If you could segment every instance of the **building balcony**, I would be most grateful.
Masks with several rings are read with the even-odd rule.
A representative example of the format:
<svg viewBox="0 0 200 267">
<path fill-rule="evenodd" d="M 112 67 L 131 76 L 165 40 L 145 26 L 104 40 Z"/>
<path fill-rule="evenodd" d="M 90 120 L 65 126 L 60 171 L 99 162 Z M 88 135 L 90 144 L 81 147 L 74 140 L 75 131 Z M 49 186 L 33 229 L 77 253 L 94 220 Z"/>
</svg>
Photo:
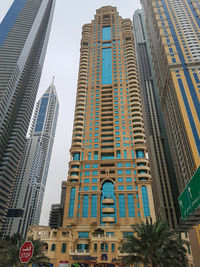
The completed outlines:
<svg viewBox="0 0 200 267">
<path fill-rule="evenodd" d="M 114 213 L 114 208 L 106 207 L 104 208 L 102 208 L 102 213 Z"/>
<path fill-rule="evenodd" d="M 90 255 L 91 254 L 90 250 L 77 250 L 77 249 L 73 251 L 70 250 L 69 253 L 69 255 Z"/>
<path fill-rule="evenodd" d="M 107 203 L 107 205 L 114 204 L 114 199 L 104 199 L 101 201 L 103 202 L 101 203 L 106 205 Z"/>
<path fill-rule="evenodd" d="M 113 217 L 103 217 L 102 220 L 103 223 L 114 223 L 115 222 L 115 218 Z"/>
<path fill-rule="evenodd" d="M 93 234 L 91 238 L 91 241 L 117 241 L 117 237 L 115 236 L 109 235 L 97 234 Z"/>
</svg>

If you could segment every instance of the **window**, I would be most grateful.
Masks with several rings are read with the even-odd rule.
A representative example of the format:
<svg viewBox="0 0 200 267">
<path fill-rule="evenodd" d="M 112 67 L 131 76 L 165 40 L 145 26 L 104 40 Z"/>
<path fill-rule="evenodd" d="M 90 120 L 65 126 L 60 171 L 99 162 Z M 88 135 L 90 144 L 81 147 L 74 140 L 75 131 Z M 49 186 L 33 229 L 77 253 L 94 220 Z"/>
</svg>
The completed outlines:
<svg viewBox="0 0 200 267">
<path fill-rule="evenodd" d="M 68 218 L 73 218 L 74 209 L 75 195 L 76 190 L 73 186 L 73 188 L 71 188 L 70 199 L 69 207 Z"/>
<path fill-rule="evenodd" d="M 89 183 L 89 178 L 85 178 L 84 181 L 84 183 Z"/>
<path fill-rule="evenodd" d="M 108 252 L 108 244 L 106 243 L 101 243 L 101 251 L 104 252 Z"/>
<path fill-rule="evenodd" d="M 112 252 L 115 252 L 115 244 L 112 244 L 111 247 Z"/>
<path fill-rule="evenodd" d="M 124 190 L 124 186 L 123 185 L 119 185 L 118 188 L 118 190 Z"/>
<path fill-rule="evenodd" d="M 92 175 L 97 175 L 98 173 L 98 171 L 92 171 Z"/>
<path fill-rule="evenodd" d="M 91 152 L 88 152 L 88 160 L 91 160 Z"/>
<path fill-rule="evenodd" d="M 82 216 L 83 218 L 87 218 L 88 216 L 88 202 L 89 200 L 88 195 L 84 195 L 83 198 L 83 207 Z"/>
<path fill-rule="evenodd" d="M 73 160 L 75 161 L 79 161 L 80 159 L 80 153 L 74 153 L 73 156 Z"/>
<path fill-rule="evenodd" d="M 94 252 L 97 252 L 97 243 L 95 243 L 94 246 Z"/>
<path fill-rule="evenodd" d="M 84 191 L 89 191 L 89 186 L 84 186 Z"/>
<path fill-rule="evenodd" d="M 124 150 L 124 159 L 127 159 L 127 152 L 128 151 Z M 127 163 L 126 162 L 126 164 L 127 164 Z"/>
<path fill-rule="evenodd" d="M 119 209 L 120 217 L 125 217 L 126 216 L 125 212 L 126 212 L 125 202 L 125 198 L 124 194 L 119 194 Z"/>
<path fill-rule="evenodd" d="M 93 164 L 92 167 L 94 168 L 98 168 L 98 164 Z"/>
<path fill-rule="evenodd" d="M 117 167 L 123 167 L 123 163 L 117 163 Z"/>
<path fill-rule="evenodd" d="M 114 236 L 114 232 L 106 232 L 106 236 L 110 236 L 108 235 L 113 236 Z"/>
<path fill-rule="evenodd" d="M 149 205 L 148 194 L 146 186 L 142 186 L 142 194 L 143 204 L 144 216 L 146 217 L 150 217 L 150 212 Z"/>
<path fill-rule="evenodd" d="M 89 238 L 89 232 L 78 232 L 78 238 Z"/>
<path fill-rule="evenodd" d="M 117 170 L 117 174 L 123 174 L 123 170 Z"/>
<path fill-rule="evenodd" d="M 66 251 L 66 243 L 62 243 L 62 253 L 65 253 Z"/>
<path fill-rule="evenodd" d="M 89 176 L 90 175 L 90 171 L 85 171 L 85 176 Z"/>
<path fill-rule="evenodd" d="M 131 170 L 126 170 L 125 173 L 127 174 L 131 174 Z"/>
<path fill-rule="evenodd" d="M 55 251 L 56 245 L 54 244 L 52 244 L 51 249 L 51 251 Z"/>
<path fill-rule="evenodd" d="M 98 160 L 98 152 L 96 150 L 94 153 L 94 160 Z"/>
<path fill-rule="evenodd" d="M 96 218 L 97 216 L 97 195 L 92 195 L 91 202 L 91 216 L 92 218 Z"/>
<path fill-rule="evenodd" d="M 132 182 L 132 178 L 131 177 L 127 177 L 126 180 L 126 182 Z"/>
<path fill-rule="evenodd" d="M 92 191 L 96 191 L 97 190 L 97 186 L 92 186 Z"/>
<path fill-rule="evenodd" d="M 136 150 L 136 158 L 144 158 L 144 151 L 142 150 Z"/>
<path fill-rule="evenodd" d="M 131 185 L 127 185 L 127 190 L 132 190 L 133 188 L 133 186 Z"/>
<path fill-rule="evenodd" d="M 116 151 L 117 155 L 117 159 L 121 159 L 121 154 L 120 150 L 118 150 Z"/>
<path fill-rule="evenodd" d="M 118 180 L 118 182 L 123 182 L 123 180 L 124 182 L 123 177 L 119 177 Z"/>
<path fill-rule="evenodd" d="M 97 178 L 92 178 L 92 183 L 97 183 Z"/>
<path fill-rule="evenodd" d="M 90 168 L 90 164 L 85 164 L 85 168 Z"/>
</svg>

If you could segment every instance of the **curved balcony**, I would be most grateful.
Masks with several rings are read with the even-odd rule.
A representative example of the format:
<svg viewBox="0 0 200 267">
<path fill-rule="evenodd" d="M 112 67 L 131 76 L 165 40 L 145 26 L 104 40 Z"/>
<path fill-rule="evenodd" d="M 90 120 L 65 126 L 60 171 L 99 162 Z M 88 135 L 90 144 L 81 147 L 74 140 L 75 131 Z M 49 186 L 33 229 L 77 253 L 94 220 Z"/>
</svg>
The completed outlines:
<svg viewBox="0 0 200 267">
<path fill-rule="evenodd" d="M 111 223 L 115 221 L 115 218 L 113 217 L 103 217 L 102 220 L 102 222 L 107 223 Z"/>
<path fill-rule="evenodd" d="M 114 204 L 114 199 L 104 199 L 101 201 L 103 202 L 101 203 L 106 205 L 107 203 L 107 205 Z"/>
<path fill-rule="evenodd" d="M 113 214 L 114 212 L 114 208 L 113 208 L 105 207 L 107 208 L 102 208 L 102 213 L 108 213 Z"/>
</svg>

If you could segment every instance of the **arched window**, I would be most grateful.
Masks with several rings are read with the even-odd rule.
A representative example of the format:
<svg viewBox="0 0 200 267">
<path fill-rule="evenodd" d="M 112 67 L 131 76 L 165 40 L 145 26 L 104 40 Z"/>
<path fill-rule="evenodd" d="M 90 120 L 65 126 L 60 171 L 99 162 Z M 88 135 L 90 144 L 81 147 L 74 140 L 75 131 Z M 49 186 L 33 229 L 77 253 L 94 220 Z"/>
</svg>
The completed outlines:
<svg viewBox="0 0 200 267">
<path fill-rule="evenodd" d="M 51 251 L 55 251 L 56 245 L 54 244 L 52 244 L 51 249 Z"/>
<path fill-rule="evenodd" d="M 70 198 L 69 209 L 68 216 L 69 218 L 73 218 L 74 210 L 75 196 L 76 190 L 73 186 L 73 188 L 71 188 Z"/>
<path fill-rule="evenodd" d="M 144 215 L 146 217 L 150 217 L 150 212 L 149 205 L 148 194 L 146 186 L 142 186 L 141 190 L 142 192 L 143 205 Z"/>
<path fill-rule="evenodd" d="M 101 252 L 108 252 L 108 244 L 106 243 L 101 243 Z"/>
</svg>

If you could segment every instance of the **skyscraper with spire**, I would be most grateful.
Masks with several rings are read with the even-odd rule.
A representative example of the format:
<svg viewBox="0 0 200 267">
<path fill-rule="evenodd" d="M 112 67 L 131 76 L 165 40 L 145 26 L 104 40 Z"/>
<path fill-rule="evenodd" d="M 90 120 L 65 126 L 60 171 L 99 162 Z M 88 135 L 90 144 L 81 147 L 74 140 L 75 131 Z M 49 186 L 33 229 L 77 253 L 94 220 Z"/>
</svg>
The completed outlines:
<svg viewBox="0 0 200 267">
<path fill-rule="evenodd" d="M 20 163 L 21 158 L 21 154 L 24 144 L 35 101 L 41 74 L 49 36 L 55 4 L 55 0 L 15 0 L 0 25 L 0 229 L 2 223 L 6 216 L 12 191 L 16 177 L 16 173 Z"/>
<path fill-rule="evenodd" d="M 14 188 L 10 203 L 6 220 L 2 228 L 2 236 L 11 235 L 18 232 L 24 236 L 26 233 L 29 225 L 35 225 L 39 224 L 40 217 L 46 183 L 49 167 L 52 149 L 54 141 L 59 106 L 54 80 L 37 103 L 33 118 L 30 136 L 26 140 L 19 170 L 17 174 Z"/>
</svg>

